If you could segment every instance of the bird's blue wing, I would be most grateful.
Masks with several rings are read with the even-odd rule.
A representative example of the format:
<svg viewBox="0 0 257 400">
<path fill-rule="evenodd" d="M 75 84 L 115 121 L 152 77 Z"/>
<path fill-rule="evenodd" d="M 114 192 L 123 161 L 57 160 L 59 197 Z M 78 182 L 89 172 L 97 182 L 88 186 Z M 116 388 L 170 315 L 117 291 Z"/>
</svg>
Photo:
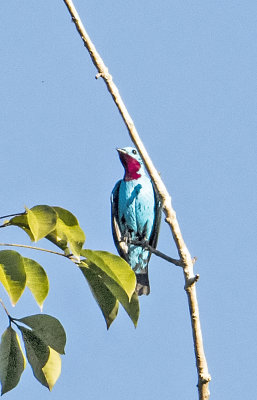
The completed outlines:
<svg viewBox="0 0 257 400">
<path fill-rule="evenodd" d="M 118 203 L 119 205 L 119 192 L 121 181 L 120 179 L 116 184 L 112 192 L 111 197 L 111 217 L 112 233 L 115 245 L 118 251 L 119 255 L 123 258 L 128 262 L 129 262 L 128 255 L 128 246 L 124 241 L 122 237 L 121 229 L 120 225 L 118 212 L 119 208 Z"/>
<path fill-rule="evenodd" d="M 160 227 L 162 211 L 162 205 L 161 201 L 155 191 L 154 189 L 155 201 L 155 216 L 152 230 L 151 235 L 149 240 L 149 244 L 154 248 L 158 247 L 157 246 L 158 239 Z"/>
</svg>

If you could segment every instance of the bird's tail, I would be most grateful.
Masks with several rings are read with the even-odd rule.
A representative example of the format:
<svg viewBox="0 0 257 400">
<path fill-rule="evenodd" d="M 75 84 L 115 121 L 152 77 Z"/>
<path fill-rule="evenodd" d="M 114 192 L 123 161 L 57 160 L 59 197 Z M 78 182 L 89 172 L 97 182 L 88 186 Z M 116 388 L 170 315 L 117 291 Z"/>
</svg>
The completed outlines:
<svg viewBox="0 0 257 400">
<path fill-rule="evenodd" d="M 150 286 L 148 276 L 148 272 L 146 267 L 144 271 L 143 269 L 142 272 L 138 273 L 136 273 L 137 283 L 136 288 L 136 292 L 138 295 L 139 296 L 144 295 L 148 295 L 150 292 Z"/>
</svg>

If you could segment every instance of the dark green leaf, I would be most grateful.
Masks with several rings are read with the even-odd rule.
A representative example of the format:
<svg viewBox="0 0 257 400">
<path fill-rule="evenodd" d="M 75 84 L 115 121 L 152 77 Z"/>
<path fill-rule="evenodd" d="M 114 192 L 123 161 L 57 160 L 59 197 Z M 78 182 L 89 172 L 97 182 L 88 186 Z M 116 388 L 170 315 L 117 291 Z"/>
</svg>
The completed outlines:
<svg viewBox="0 0 257 400">
<path fill-rule="evenodd" d="M 107 326 L 107 330 L 116 317 L 118 312 L 119 303 L 104 283 L 102 278 L 98 275 L 92 272 L 88 267 L 84 266 L 80 268 L 87 281 L 95 299 L 97 302 L 104 316 Z"/>
<path fill-rule="evenodd" d="M 27 359 L 31 366 L 34 376 L 38 379 L 41 384 L 49 388 L 48 383 L 42 369 L 46 364 L 49 358 L 50 351 L 49 348 L 41 338 L 32 331 L 19 325 L 20 332 L 21 331 L 25 347 Z"/>
<path fill-rule="evenodd" d="M 25 359 L 23 353 L 21 349 L 19 338 L 16 332 L 10 327 L 8 327 L 2 336 L 0 348 L 0 377 L 2 389 L 1 392 L 2 395 L 16 387 L 20 379 L 22 373 L 25 367 Z"/>
<path fill-rule="evenodd" d="M 16 304 L 23 292 L 25 287 L 26 281 L 26 275 L 24 267 L 23 260 L 22 256 L 18 253 L 14 251 L 10 250 L 4 250 L 0 252 L 0 281 L 5 288 L 11 300 L 11 302 L 14 306 Z"/>
<path fill-rule="evenodd" d="M 45 314 L 37 314 L 15 320 L 19 321 L 28 326 L 32 329 L 36 336 L 43 340 L 45 344 L 49 346 L 59 353 L 64 355 L 64 349 L 66 342 L 66 334 L 64 329 L 62 325 L 59 320 L 49 315 Z"/>
<path fill-rule="evenodd" d="M 136 327 L 139 315 L 139 304 L 137 296 L 133 294 L 130 302 L 128 296 L 125 291 L 122 286 L 121 286 L 113 279 L 108 275 L 100 268 L 93 263 L 89 262 L 81 262 L 80 266 L 82 269 L 84 265 L 85 266 L 100 279 L 101 283 L 106 286 L 111 293 L 122 305 Z"/>
<path fill-rule="evenodd" d="M 46 298 L 48 294 L 49 288 L 49 284 L 47 275 L 45 271 L 42 266 L 35 261 L 31 259 L 27 258 L 23 258 L 24 266 L 26 274 L 26 284 L 32 293 L 36 301 L 42 310 L 43 303 Z"/>
<path fill-rule="evenodd" d="M 138 320 L 140 311 L 138 296 L 136 292 L 134 292 L 130 301 L 131 302 L 123 302 L 123 304 L 122 304 L 128 315 L 129 315 L 135 326 L 136 328 Z"/>
</svg>

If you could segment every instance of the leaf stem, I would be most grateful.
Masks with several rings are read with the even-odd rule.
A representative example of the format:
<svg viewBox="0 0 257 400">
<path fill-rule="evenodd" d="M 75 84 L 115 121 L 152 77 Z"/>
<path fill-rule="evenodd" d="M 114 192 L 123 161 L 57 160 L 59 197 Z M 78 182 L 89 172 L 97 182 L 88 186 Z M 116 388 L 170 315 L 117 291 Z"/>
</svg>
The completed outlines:
<svg viewBox="0 0 257 400">
<path fill-rule="evenodd" d="M 8 311 L 2 299 L 0 297 L 0 303 L 2 306 L 9 320 L 9 326 L 11 326 L 11 323 L 13 320 Z"/>
<path fill-rule="evenodd" d="M 9 319 L 10 317 L 10 315 L 2 299 L 0 297 L 0 303 L 2 306 L 4 310 L 8 317 Z"/>
</svg>

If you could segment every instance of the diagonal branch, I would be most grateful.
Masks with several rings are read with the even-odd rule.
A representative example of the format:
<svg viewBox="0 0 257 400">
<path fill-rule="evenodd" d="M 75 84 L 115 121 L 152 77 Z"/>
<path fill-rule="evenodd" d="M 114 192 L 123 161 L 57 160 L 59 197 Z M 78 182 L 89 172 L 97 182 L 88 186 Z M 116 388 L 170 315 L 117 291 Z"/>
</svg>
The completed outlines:
<svg viewBox="0 0 257 400">
<path fill-rule="evenodd" d="M 211 379 L 208 370 L 207 362 L 205 356 L 201 329 L 198 304 L 195 285 L 196 280 L 193 268 L 194 263 L 187 247 L 183 239 L 176 215 L 171 202 L 171 197 L 168 192 L 149 156 L 141 140 L 131 117 L 128 112 L 116 86 L 113 81 L 102 59 L 96 50 L 82 23 L 78 14 L 73 4 L 72 0 L 64 0 L 70 14 L 78 32 L 81 37 L 98 72 L 96 78 L 102 77 L 117 107 L 128 130 L 131 139 L 140 153 L 149 174 L 162 203 L 166 221 L 170 228 L 175 242 L 184 274 L 185 284 L 185 289 L 187 294 L 190 313 L 198 377 L 198 391 L 200 400 L 209 400 L 209 382 Z"/>
</svg>

